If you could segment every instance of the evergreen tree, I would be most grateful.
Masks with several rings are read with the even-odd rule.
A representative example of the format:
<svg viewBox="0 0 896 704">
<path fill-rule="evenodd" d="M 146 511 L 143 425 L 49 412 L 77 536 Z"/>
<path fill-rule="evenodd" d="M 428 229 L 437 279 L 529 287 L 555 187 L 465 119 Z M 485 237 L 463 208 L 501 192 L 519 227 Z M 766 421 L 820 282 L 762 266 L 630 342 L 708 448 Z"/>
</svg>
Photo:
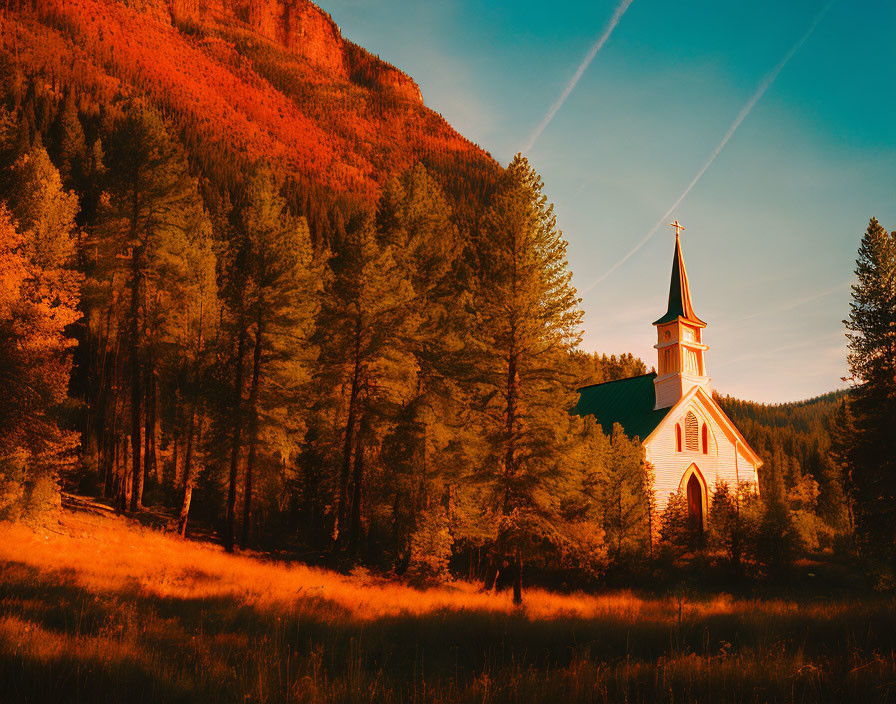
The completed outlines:
<svg viewBox="0 0 896 704">
<path fill-rule="evenodd" d="M 384 438 L 382 465 L 388 468 L 371 499 L 384 505 L 401 566 L 410 558 L 410 541 L 417 528 L 417 516 L 436 502 L 444 500 L 466 465 L 464 448 L 469 446 L 460 440 L 467 402 L 462 386 L 458 382 L 464 340 L 464 295 L 459 284 L 458 260 L 460 240 L 450 207 L 439 186 L 420 164 L 399 177 L 391 179 L 384 189 L 376 216 L 379 240 L 392 248 L 398 265 L 412 285 L 414 295 L 407 307 L 416 326 L 407 328 L 403 340 L 405 352 L 415 360 L 417 387 L 413 397 L 396 415 L 391 424 L 392 431 Z"/>
<path fill-rule="evenodd" d="M 756 532 L 755 553 L 757 558 L 773 575 L 780 576 L 786 574 L 791 568 L 797 552 L 801 546 L 798 532 L 794 524 L 780 484 L 776 482 L 771 484 L 763 491 L 762 496 L 759 525 Z"/>
<path fill-rule="evenodd" d="M 896 555 L 896 408 L 896 233 L 889 232 L 872 217 L 860 244 L 856 266 L 857 283 L 852 286 L 853 296 L 849 318 L 846 322 L 849 351 L 848 360 L 852 381 L 857 385 L 849 401 L 854 421 L 854 438 L 849 450 L 850 490 L 854 499 L 856 534 L 866 555 L 892 560 Z"/>
<path fill-rule="evenodd" d="M 651 496 L 653 479 L 644 458 L 643 448 L 639 443 L 628 438 L 618 423 L 613 430 L 608 456 L 597 481 L 597 494 L 600 498 L 603 524 L 608 545 L 613 552 L 613 559 L 618 561 L 625 557 L 643 552 L 651 544 Z"/>
<path fill-rule="evenodd" d="M 831 449 L 829 455 L 830 466 L 829 470 L 832 476 L 832 484 L 838 486 L 843 500 L 840 505 L 845 514 L 849 537 L 854 536 L 855 527 L 854 516 L 854 486 L 850 478 L 851 468 L 850 454 L 855 440 L 855 425 L 849 400 L 845 398 L 840 401 L 835 412 L 829 422 L 829 431 L 831 439 Z M 839 506 L 835 502 L 833 511 Z"/>
<path fill-rule="evenodd" d="M 281 454 L 288 456 L 293 448 L 294 439 L 301 432 L 299 399 L 302 387 L 309 379 L 316 352 L 309 343 L 318 306 L 317 292 L 321 279 L 321 270 L 314 263 L 310 234 L 305 220 L 291 216 L 268 171 L 259 168 L 253 175 L 248 185 L 247 202 L 241 213 L 239 227 L 241 252 L 234 264 L 244 266 L 241 300 L 237 303 L 238 315 L 242 314 L 242 324 L 251 328 L 252 360 L 246 413 L 248 422 L 248 447 L 243 494 L 242 545 L 249 542 L 252 517 L 253 479 L 262 431 L 267 433 L 270 444 L 278 444 Z M 230 500 L 235 494 L 235 489 L 228 494 L 228 536 L 233 536 L 235 512 Z M 247 329 L 237 331 L 244 338 Z M 233 437 L 240 437 L 236 427 Z M 231 472 L 231 482 L 237 478 Z"/>
<path fill-rule="evenodd" d="M 43 148 L 37 147 L 17 160 L 10 175 L 12 213 L 3 205 L 0 209 L 0 342 L 0 386 L 3 390 L 0 411 L 0 479 L 4 480 L 6 499 L 24 498 L 25 505 L 58 500 L 58 472 L 72 463 L 78 436 L 60 426 L 57 410 L 67 395 L 71 363 L 69 351 L 75 343 L 64 331 L 80 317 L 78 307 L 81 278 L 75 269 L 77 197 L 63 188 L 61 178 Z"/>
<path fill-rule="evenodd" d="M 84 132 L 79 117 L 74 91 L 68 90 L 64 98 L 53 131 L 54 154 L 64 183 L 69 187 L 82 185 L 88 158 L 88 151 Z"/>
<path fill-rule="evenodd" d="M 183 150 L 168 134 L 161 119 L 155 112 L 135 102 L 129 105 L 115 127 L 108 154 L 108 197 L 102 208 L 98 230 L 98 247 L 102 248 L 102 261 L 96 273 L 109 281 L 114 299 L 108 303 L 120 314 L 127 367 L 126 381 L 129 391 L 131 449 L 130 509 L 141 509 L 145 475 L 156 472 L 158 355 L 160 340 L 175 310 L 174 303 L 180 296 L 173 293 L 184 286 L 186 273 L 183 264 L 192 232 L 205 226 L 206 217 L 195 179 L 191 177 Z M 144 427 L 146 452 L 142 446 Z"/>
<path fill-rule="evenodd" d="M 488 508 L 499 524 L 486 586 L 491 588 L 501 564 L 512 564 L 515 603 L 522 601 L 522 556 L 525 545 L 555 535 L 560 517 L 557 501 L 569 488 L 569 473 L 563 455 L 572 424 L 567 411 L 574 403 L 571 377 L 566 364 L 570 351 L 578 344 L 581 316 L 566 259 L 566 244 L 556 226 L 553 209 L 542 192 L 542 181 L 519 154 L 508 166 L 482 225 L 477 247 L 478 281 L 473 305 L 475 313 L 475 380 L 479 393 L 488 450 L 484 466 L 477 478 L 487 487 Z"/>
<path fill-rule="evenodd" d="M 725 482 L 718 482 L 712 495 L 709 526 L 709 542 L 711 547 L 723 551 L 735 573 L 742 573 L 744 556 L 752 551 L 753 540 L 759 525 L 759 501 L 754 485 L 743 481 L 733 489 Z"/>
<path fill-rule="evenodd" d="M 362 504 L 367 483 L 366 471 L 384 433 L 381 422 L 395 416 L 396 408 L 409 400 L 417 387 L 417 367 L 406 339 L 417 328 L 418 322 L 412 315 L 413 287 L 396 261 L 392 246 L 379 244 L 372 221 L 368 220 L 347 232 L 343 246 L 331 262 L 333 274 L 325 292 L 317 326 L 321 357 L 317 385 L 331 392 L 325 401 L 334 405 L 333 411 L 340 420 L 335 432 L 341 445 L 336 485 L 337 495 L 333 537 L 341 544 L 357 549 L 361 536 Z"/>
<path fill-rule="evenodd" d="M 669 495 L 667 502 L 659 518 L 659 543 L 660 553 L 668 559 L 674 560 L 684 555 L 693 542 L 692 532 L 688 513 L 687 498 L 683 492 L 677 491 Z"/>
</svg>

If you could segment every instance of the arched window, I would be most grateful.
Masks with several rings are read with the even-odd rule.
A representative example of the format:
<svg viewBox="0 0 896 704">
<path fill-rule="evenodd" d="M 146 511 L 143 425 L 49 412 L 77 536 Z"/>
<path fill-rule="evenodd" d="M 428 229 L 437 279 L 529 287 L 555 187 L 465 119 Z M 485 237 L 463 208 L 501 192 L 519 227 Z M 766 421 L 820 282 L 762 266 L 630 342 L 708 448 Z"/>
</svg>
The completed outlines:
<svg viewBox="0 0 896 704">
<path fill-rule="evenodd" d="M 702 426 L 702 450 L 703 454 L 708 454 L 708 429 L 705 423 Z"/>
<path fill-rule="evenodd" d="M 698 442 L 698 424 L 697 419 L 694 413 L 689 411 L 685 418 L 685 445 L 687 450 L 692 451 L 698 451 L 699 447 Z"/>
<path fill-rule="evenodd" d="M 676 424 L 676 451 L 681 453 L 682 449 L 682 435 L 681 428 L 680 424 Z"/>
</svg>

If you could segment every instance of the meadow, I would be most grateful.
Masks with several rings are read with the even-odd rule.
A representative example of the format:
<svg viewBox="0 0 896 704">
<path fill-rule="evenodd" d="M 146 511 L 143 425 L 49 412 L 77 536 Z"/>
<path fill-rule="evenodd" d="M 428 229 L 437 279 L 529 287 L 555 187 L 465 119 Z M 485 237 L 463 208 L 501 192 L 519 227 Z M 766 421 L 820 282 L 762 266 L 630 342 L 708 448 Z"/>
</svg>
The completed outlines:
<svg viewBox="0 0 896 704">
<path fill-rule="evenodd" d="M 229 555 L 212 543 L 181 540 L 92 504 L 63 510 L 59 520 L 46 525 L 0 524 L 0 702 L 419 702 L 896 701 L 896 609 L 891 598 L 738 598 L 724 594 L 682 597 L 616 592 L 595 594 L 557 594 L 529 588 L 522 608 L 513 607 L 509 593 L 487 594 L 465 581 L 423 590 L 365 573 L 346 575 L 246 554 Z"/>
</svg>

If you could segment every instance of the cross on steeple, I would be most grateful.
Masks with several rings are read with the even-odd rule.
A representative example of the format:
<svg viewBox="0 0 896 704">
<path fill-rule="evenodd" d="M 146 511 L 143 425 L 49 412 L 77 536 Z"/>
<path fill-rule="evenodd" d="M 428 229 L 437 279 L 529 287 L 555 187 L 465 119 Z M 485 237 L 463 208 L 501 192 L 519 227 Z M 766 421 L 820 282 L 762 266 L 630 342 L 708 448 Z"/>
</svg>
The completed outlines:
<svg viewBox="0 0 896 704">
<path fill-rule="evenodd" d="M 681 225 L 677 219 L 676 219 L 674 223 L 670 223 L 671 227 L 675 228 L 676 232 L 676 237 L 678 237 L 681 231 L 685 229 L 685 227 Z"/>
</svg>

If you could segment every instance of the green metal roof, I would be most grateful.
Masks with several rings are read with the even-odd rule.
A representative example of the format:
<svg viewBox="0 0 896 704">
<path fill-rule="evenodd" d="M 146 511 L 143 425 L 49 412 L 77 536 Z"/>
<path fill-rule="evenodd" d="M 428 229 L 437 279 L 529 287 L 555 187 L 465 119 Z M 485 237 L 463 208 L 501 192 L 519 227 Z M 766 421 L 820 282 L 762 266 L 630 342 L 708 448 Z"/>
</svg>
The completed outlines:
<svg viewBox="0 0 896 704">
<path fill-rule="evenodd" d="M 581 416 L 594 415 L 606 434 L 611 434 L 615 423 L 619 423 L 630 438 L 638 437 L 642 440 L 646 439 L 668 413 L 670 408 L 654 410 L 656 400 L 654 382 L 657 373 L 653 372 L 644 375 L 588 386 L 578 389 L 580 397 L 572 413 Z"/>
</svg>

